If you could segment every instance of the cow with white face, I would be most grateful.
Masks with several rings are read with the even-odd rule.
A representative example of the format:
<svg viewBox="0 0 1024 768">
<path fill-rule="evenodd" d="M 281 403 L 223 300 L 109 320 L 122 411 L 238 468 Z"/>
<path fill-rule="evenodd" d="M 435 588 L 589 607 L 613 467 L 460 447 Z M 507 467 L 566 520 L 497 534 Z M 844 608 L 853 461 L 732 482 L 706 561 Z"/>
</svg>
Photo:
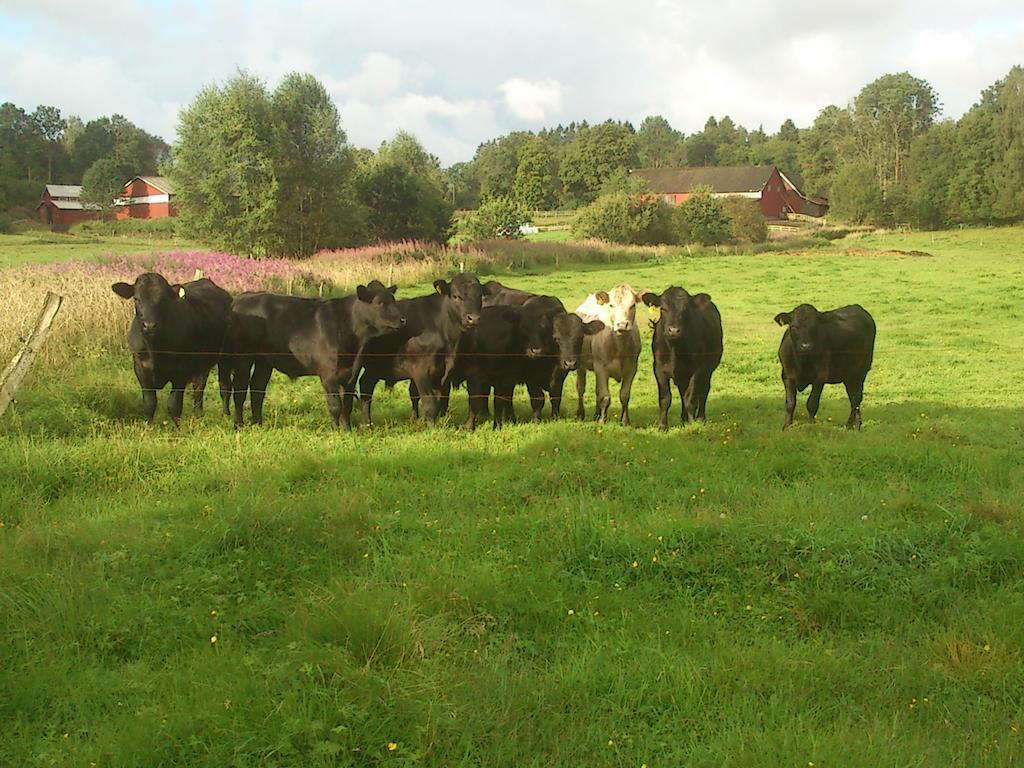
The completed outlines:
<svg viewBox="0 0 1024 768">
<path fill-rule="evenodd" d="M 590 295 L 577 309 L 576 313 L 585 322 L 600 320 L 605 326 L 604 330 L 584 338 L 580 365 L 577 373 L 578 419 L 585 418 L 584 398 L 586 389 L 586 370 L 594 371 L 596 379 L 596 399 L 595 420 L 604 423 L 611 400 L 608 381 L 612 378 L 621 382 L 619 396 L 621 407 L 620 423 L 624 426 L 629 425 L 628 407 L 632 383 L 636 373 L 640 349 L 640 335 L 635 316 L 640 294 L 626 284 L 621 284 L 609 291 L 599 291 Z"/>
</svg>

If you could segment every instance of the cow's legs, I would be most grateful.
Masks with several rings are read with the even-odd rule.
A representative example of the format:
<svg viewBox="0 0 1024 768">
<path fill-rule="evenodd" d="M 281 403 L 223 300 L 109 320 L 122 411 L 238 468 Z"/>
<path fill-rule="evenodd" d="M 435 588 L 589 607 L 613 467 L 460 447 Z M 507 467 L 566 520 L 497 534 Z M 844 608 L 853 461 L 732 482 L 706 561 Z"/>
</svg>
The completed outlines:
<svg viewBox="0 0 1024 768">
<path fill-rule="evenodd" d="M 410 398 L 415 388 L 419 402 L 422 406 L 422 415 L 427 424 L 434 424 L 438 417 L 440 408 L 441 392 L 427 376 L 421 374 L 414 379 L 410 380 Z"/>
<path fill-rule="evenodd" d="M 610 402 L 609 377 L 608 372 L 602 367 L 595 366 L 595 378 L 596 382 L 595 387 L 595 419 L 600 423 L 605 423 Z"/>
<path fill-rule="evenodd" d="M 667 430 L 668 426 L 668 416 L 672 401 L 671 382 L 668 376 L 660 374 L 657 368 L 655 368 L 655 375 L 659 396 L 659 429 L 663 430 Z"/>
<path fill-rule="evenodd" d="M 469 414 L 463 428 L 470 430 L 474 430 L 477 424 L 482 418 L 486 418 L 489 393 L 490 388 L 480 379 L 471 379 L 466 381 Z"/>
<path fill-rule="evenodd" d="M 218 379 L 220 396 L 224 415 L 230 415 L 230 405 L 232 396 L 231 369 L 231 365 L 222 359 L 218 364 Z"/>
<path fill-rule="evenodd" d="M 209 371 L 195 375 L 191 381 L 193 390 L 193 411 L 200 416 L 203 412 L 205 389 L 208 381 Z"/>
<path fill-rule="evenodd" d="M 680 420 L 682 424 L 686 424 L 690 421 L 688 407 L 688 400 L 687 396 L 689 389 L 689 382 L 685 379 L 676 378 L 675 381 L 680 403 Z"/>
<path fill-rule="evenodd" d="M 812 385 L 812 390 L 808 398 L 806 407 L 809 415 L 810 421 L 814 423 L 820 404 L 820 400 L 824 386 L 824 382 L 814 382 Z"/>
<path fill-rule="evenodd" d="M 700 385 L 700 394 L 697 404 L 698 409 L 696 418 L 702 421 L 706 419 L 706 403 L 709 396 L 713 371 L 701 371 L 698 375 L 698 381 Z"/>
<path fill-rule="evenodd" d="M 351 430 L 351 417 L 353 409 L 355 392 L 353 386 L 343 382 L 341 390 L 342 405 L 341 418 L 342 424 L 346 430 Z"/>
<path fill-rule="evenodd" d="M 379 379 L 369 375 L 364 372 L 358 383 L 360 402 L 361 400 L 361 424 L 367 427 L 372 426 L 372 418 L 371 414 L 373 393 Z"/>
<path fill-rule="evenodd" d="M 350 419 L 351 409 L 351 396 L 349 396 L 349 403 L 348 414 L 344 414 L 343 400 L 344 390 L 341 377 L 334 373 L 321 378 L 328 410 L 334 427 L 344 427 L 346 431 L 351 429 Z"/>
<path fill-rule="evenodd" d="M 629 411 L 629 405 L 632 385 L 636 372 L 635 366 L 632 366 L 625 371 L 620 388 L 619 396 L 621 409 L 620 422 L 622 426 L 630 426 Z"/>
<path fill-rule="evenodd" d="M 272 366 L 257 361 L 250 379 L 249 387 L 250 393 L 251 420 L 252 424 L 262 424 L 263 418 L 263 406 L 268 386 L 273 370 Z"/>
<path fill-rule="evenodd" d="M 568 376 L 566 371 L 559 369 L 553 375 L 549 388 L 549 395 L 552 419 L 556 420 L 560 418 L 560 410 L 565 379 Z"/>
<path fill-rule="evenodd" d="M 493 425 L 495 429 L 501 428 L 506 420 L 510 420 L 514 421 L 514 413 L 512 409 L 512 404 L 514 393 L 514 385 L 503 384 L 494 386 L 494 408 L 495 416 Z"/>
<path fill-rule="evenodd" d="M 442 382 L 438 405 L 438 418 L 442 417 L 447 414 L 449 408 L 450 402 L 451 384 L 448 381 Z"/>
<path fill-rule="evenodd" d="M 171 391 L 168 400 L 168 412 L 174 425 L 178 427 L 183 408 L 184 391 L 189 381 L 173 381 L 171 385 Z"/>
<path fill-rule="evenodd" d="M 697 374 L 693 374 L 686 379 L 687 383 L 685 396 L 680 388 L 680 394 L 684 401 L 683 408 L 683 420 L 688 423 L 696 420 L 699 409 L 700 387 L 700 383 Z"/>
<path fill-rule="evenodd" d="M 233 374 L 231 378 L 231 386 L 235 409 L 234 422 L 236 428 L 242 427 L 244 421 L 243 410 L 250 383 L 252 365 L 252 361 L 239 358 L 235 361 Z"/>
<path fill-rule="evenodd" d="M 543 387 L 533 382 L 528 382 L 527 387 L 531 403 L 532 414 L 532 419 L 535 423 L 541 421 L 545 400 L 545 391 Z"/>
<path fill-rule="evenodd" d="M 420 416 L 420 391 L 414 380 L 410 379 L 409 386 L 409 394 L 412 413 L 412 417 L 417 420 Z"/>
<path fill-rule="evenodd" d="M 797 389 L 795 380 L 784 376 L 783 381 L 785 389 L 786 417 L 783 427 L 784 430 L 790 427 L 793 421 L 796 404 Z"/>
<path fill-rule="evenodd" d="M 151 372 L 135 361 L 134 366 L 137 379 L 140 385 L 143 404 L 143 412 L 147 422 L 152 423 L 154 418 L 157 405 L 157 398 L 155 384 L 153 380 Z"/>
<path fill-rule="evenodd" d="M 584 401 L 586 389 L 586 368 L 581 365 L 577 368 L 576 387 L 578 401 L 577 406 L 577 420 L 585 420 L 585 406 Z"/>
<path fill-rule="evenodd" d="M 860 408 L 863 398 L 864 378 L 861 379 L 852 381 L 844 382 L 850 403 L 851 411 L 846 426 L 849 428 L 861 429 L 861 412 Z"/>
</svg>

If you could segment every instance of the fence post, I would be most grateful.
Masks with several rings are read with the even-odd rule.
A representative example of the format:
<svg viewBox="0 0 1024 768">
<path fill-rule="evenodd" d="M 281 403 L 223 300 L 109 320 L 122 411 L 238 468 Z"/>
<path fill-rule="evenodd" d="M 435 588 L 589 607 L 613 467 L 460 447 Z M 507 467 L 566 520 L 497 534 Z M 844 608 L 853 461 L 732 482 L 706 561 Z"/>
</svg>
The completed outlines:
<svg viewBox="0 0 1024 768">
<path fill-rule="evenodd" d="M 43 307 L 32 330 L 19 350 L 0 375 L 0 416 L 2 416 L 12 401 L 22 380 L 27 373 L 35 356 L 48 334 L 53 321 L 63 302 L 63 298 L 51 292 L 47 292 Z"/>
</svg>

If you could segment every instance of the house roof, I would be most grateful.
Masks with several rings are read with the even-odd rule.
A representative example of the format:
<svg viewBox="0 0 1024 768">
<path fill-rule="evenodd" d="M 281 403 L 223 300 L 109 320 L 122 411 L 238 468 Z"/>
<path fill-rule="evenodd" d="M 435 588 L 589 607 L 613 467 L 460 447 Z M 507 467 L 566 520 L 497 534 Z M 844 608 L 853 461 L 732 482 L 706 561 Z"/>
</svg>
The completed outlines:
<svg viewBox="0 0 1024 768">
<path fill-rule="evenodd" d="M 137 176 L 130 180 L 125 186 L 127 187 L 137 179 L 142 181 L 166 194 L 174 194 L 174 189 L 172 184 L 167 177 L 159 176 Z"/>
<path fill-rule="evenodd" d="M 58 209 L 63 210 L 101 210 L 100 206 L 94 203 L 83 203 L 79 200 L 70 200 L 53 199 L 40 202 L 37 207 L 44 205 L 52 205 Z"/>
<path fill-rule="evenodd" d="M 76 198 L 80 197 L 81 191 L 81 185 L 49 184 L 45 186 L 45 191 L 49 193 L 51 197 L 67 197 Z"/>
<path fill-rule="evenodd" d="M 637 169 L 631 173 L 647 181 L 652 191 L 657 194 L 680 193 L 688 193 L 698 186 L 709 186 L 718 194 L 760 192 L 775 168 L 772 164 L 763 166 L 728 166 L 666 169 Z"/>
</svg>

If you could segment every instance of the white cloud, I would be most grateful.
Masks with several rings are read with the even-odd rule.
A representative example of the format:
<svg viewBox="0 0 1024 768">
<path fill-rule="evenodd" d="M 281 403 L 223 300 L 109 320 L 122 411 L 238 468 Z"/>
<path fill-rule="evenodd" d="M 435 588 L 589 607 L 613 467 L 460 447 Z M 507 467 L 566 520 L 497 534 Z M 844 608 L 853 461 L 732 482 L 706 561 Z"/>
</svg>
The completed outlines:
<svg viewBox="0 0 1024 768">
<path fill-rule="evenodd" d="M 431 5 L 398 0 L 351 0 L 342 7 L 334 0 L 166 0 L 100 0 L 84 5 L 52 0 L 0 0 L 0 98 L 29 108 L 48 103 L 87 119 L 117 111 L 150 131 L 173 141 L 178 112 L 205 85 L 225 82 L 239 66 L 266 80 L 272 89 L 289 70 L 309 71 L 321 79 L 336 101 L 352 142 L 373 148 L 400 129 L 410 130 L 445 163 L 468 159 L 479 143 L 521 127 L 537 128 L 571 120 L 640 119 L 660 113 L 687 134 L 700 130 L 709 115 L 728 115 L 744 125 L 773 131 L 787 116 L 806 126 L 825 105 L 848 103 L 865 84 L 887 72 L 907 70 L 933 84 L 950 118 L 961 115 L 986 87 L 1023 60 L 1024 12 L 1001 0 L 972 0 L 969 6 L 933 4 L 932 0 L 865 0 L 863 4 L 824 0 L 810 13 L 793 13 L 790 3 L 774 0 L 752 5 L 745 0 L 720 0 L 712 5 L 655 0 L 642 13 L 620 0 L 523 0 L 512 14 L 497 0 L 443 0 Z M 565 29 L 582 43 L 567 46 Z"/>
<path fill-rule="evenodd" d="M 562 110 L 562 86 L 557 82 L 550 79 L 539 82 L 533 82 L 517 77 L 507 80 L 501 84 L 500 90 L 503 94 L 506 108 L 515 116 L 523 120 L 538 122 L 549 118 Z"/>
</svg>

